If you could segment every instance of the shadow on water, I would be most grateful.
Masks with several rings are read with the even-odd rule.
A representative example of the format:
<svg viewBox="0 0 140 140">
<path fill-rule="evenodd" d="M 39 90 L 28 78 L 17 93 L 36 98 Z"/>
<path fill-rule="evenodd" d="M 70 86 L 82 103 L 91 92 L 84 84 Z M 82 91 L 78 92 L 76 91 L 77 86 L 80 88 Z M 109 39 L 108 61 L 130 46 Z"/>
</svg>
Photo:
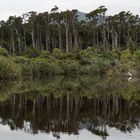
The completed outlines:
<svg viewBox="0 0 140 140">
<path fill-rule="evenodd" d="M 44 133 L 48 133 L 53 132 L 53 136 L 60 139 L 59 132 L 70 134 L 78 135 L 80 130 L 86 129 L 92 133 L 99 136 L 105 138 L 109 135 L 106 127 L 112 127 L 117 129 L 125 133 L 128 132 L 133 132 L 134 129 L 139 128 L 140 118 L 140 85 L 139 81 L 135 80 L 130 82 L 126 79 L 117 78 L 95 77 L 77 77 L 73 78 L 65 77 L 54 77 L 56 78 L 40 79 L 27 79 L 22 81 L 8 82 L 9 83 L 1 82 L 0 85 L 0 116 L 1 120 L 0 123 L 4 125 L 8 125 L 11 129 L 11 130 L 24 129 L 24 131 L 29 133 L 36 134 L 40 132 Z"/>
</svg>

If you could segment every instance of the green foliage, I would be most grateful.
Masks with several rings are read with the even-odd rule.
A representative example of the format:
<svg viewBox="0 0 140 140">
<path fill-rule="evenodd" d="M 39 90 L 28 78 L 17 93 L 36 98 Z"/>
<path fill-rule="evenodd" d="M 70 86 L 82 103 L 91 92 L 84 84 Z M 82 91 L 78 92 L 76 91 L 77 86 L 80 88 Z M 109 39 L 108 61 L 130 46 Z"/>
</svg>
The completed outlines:
<svg viewBox="0 0 140 140">
<path fill-rule="evenodd" d="M 80 70 L 80 74 L 85 75 L 94 75 L 95 73 L 95 72 L 92 65 L 83 65 Z"/>
<path fill-rule="evenodd" d="M 139 61 L 140 59 L 140 50 L 136 50 L 138 51 L 135 51 L 134 55 L 135 59 Z"/>
<path fill-rule="evenodd" d="M 33 60 L 33 65 L 32 72 L 33 70 L 33 75 L 37 75 L 41 76 L 50 75 L 62 74 L 63 72 L 62 68 L 56 63 L 58 62 L 54 62 L 43 60 L 35 60 L 34 62 Z"/>
<path fill-rule="evenodd" d="M 26 19 L 26 16 L 10 16 L 7 21 L 1 21 L 0 31 L 1 35 L 0 46 L 7 48 L 10 53 L 21 55 L 25 54 L 27 57 L 32 58 L 36 57 L 39 55 L 37 49 L 40 52 L 43 49 L 50 51 L 54 50 L 54 55 L 59 58 L 63 57 L 59 49 L 55 49 L 56 47 L 68 53 L 73 53 L 78 54 L 81 49 L 87 49 L 87 51 L 95 53 L 98 50 L 106 51 L 112 48 L 115 50 L 119 48 L 118 47 L 122 49 L 128 47 L 132 55 L 135 49 L 135 44 L 139 45 L 140 41 L 138 38 L 140 35 L 140 23 L 138 22 L 140 19 L 138 15 L 134 15 L 129 12 L 121 12 L 117 14 L 109 16 L 106 17 L 105 14 L 107 9 L 100 5 L 100 7 L 90 12 L 85 15 L 87 17 L 82 20 L 78 18 L 79 14 L 75 11 L 71 10 L 60 12 L 48 13 L 50 12 L 38 13 L 33 11 L 27 14 L 30 14 L 30 18 Z M 105 24 L 99 24 L 97 16 L 101 15 L 104 19 L 106 18 L 106 23 L 108 26 L 108 28 L 105 28 Z M 32 46 L 32 48 L 25 50 L 26 46 Z M 132 37 L 128 42 L 128 36 Z M 51 20 L 45 20 L 49 18 Z M 87 47 L 91 45 L 93 47 Z M 35 47 L 37 50 L 34 49 Z M 79 55 L 76 56 L 79 57 Z"/>
<path fill-rule="evenodd" d="M 67 59 L 68 60 L 64 60 L 60 62 L 60 65 L 62 69 L 63 69 L 65 74 L 70 75 L 75 74 L 79 74 L 80 72 L 80 63 L 79 65 L 78 61 Z"/>
<path fill-rule="evenodd" d="M 127 71 L 133 68 L 134 69 L 138 63 L 138 59 L 137 58 L 138 54 L 137 53 L 133 54 L 131 53 L 133 52 L 129 52 L 131 51 L 127 49 L 121 52 L 121 54 L 120 59 L 117 64 L 118 71 L 119 70 L 125 72 L 123 71 Z"/>
<path fill-rule="evenodd" d="M 50 56 L 50 52 L 48 51 L 41 51 L 40 57 L 43 58 L 49 58 Z"/>
<path fill-rule="evenodd" d="M 128 48 L 131 55 L 133 55 L 135 50 L 135 46 L 132 40 L 130 39 L 129 38 L 128 44 Z"/>
<path fill-rule="evenodd" d="M 20 56 L 16 56 L 14 57 L 13 58 L 14 62 L 18 63 L 16 64 L 21 64 L 30 63 L 31 61 L 32 60 L 28 58 L 23 56 L 24 57 Z"/>
<path fill-rule="evenodd" d="M 0 56 L 9 56 L 8 51 L 4 48 L 0 48 Z"/>
<path fill-rule="evenodd" d="M 33 48 L 27 48 L 25 52 L 25 56 L 29 58 L 35 58 L 39 56 L 39 51 L 38 53 L 37 49 Z"/>
<path fill-rule="evenodd" d="M 132 56 L 129 50 L 125 49 L 127 50 L 122 51 L 121 54 L 121 60 L 129 60 L 133 57 Z"/>
<path fill-rule="evenodd" d="M 7 58 L 3 56 L 0 56 L 0 79 L 7 79 L 18 78 L 20 76 L 21 72 L 21 70 L 19 66 L 14 62 L 12 62 L 14 61 L 10 59 L 12 58 Z"/>
<path fill-rule="evenodd" d="M 12 57 L 13 60 L 21 69 L 22 76 L 23 75 L 41 76 L 50 75 L 94 75 L 98 73 L 100 74 L 113 73 L 110 71 L 128 71 L 129 69 L 134 68 L 138 64 L 138 60 L 140 59 L 139 51 L 134 51 L 136 52 L 132 55 L 128 49 L 125 50 L 121 52 L 119 51 L 105 51 L 107 52 L 102 51 L 98 51 L 92 48 L 88 48 L 88 49 L 83 50 L 73 53 L 64 54 L 58 49 L 54 49 L 52 54 L 47 51 L 42 51 L 39 57 L 31 57 L 33 58 L 17 56 L 16 57 Z"/>
<path fill-rule="evenodd" d="M 33 75 L 32 69 L 33 67 L 32 59 L 30 57 L 30 59 L 26 57 L 16 56 L 17 57 L 13 57 L 14 63 L 15 61 L 17 65 L 18 64 L 20 66 L 22 75 Z"/>
<path fill-rule="evenodd" d="M 120 59 L 121 56 L 121 52 L 119 50 L 116 50 L 112 51 L 112 56 L 116 59 Z"/>
<path fill-rule="evenodd" d="M 53 53 L 54 57 L 59 58 L 57 59 L 61 59 L 63 55 L 60 49 L 56 48 L 54 50 L 53 48 Z"/>
</svg>

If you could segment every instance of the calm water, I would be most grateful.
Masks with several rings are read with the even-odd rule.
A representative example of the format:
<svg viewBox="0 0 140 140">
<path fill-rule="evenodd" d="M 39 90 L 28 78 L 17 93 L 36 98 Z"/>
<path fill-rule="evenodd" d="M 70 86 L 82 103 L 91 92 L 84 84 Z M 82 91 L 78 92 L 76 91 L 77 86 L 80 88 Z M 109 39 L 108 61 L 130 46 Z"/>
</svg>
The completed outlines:
<svg viewBox="0 0 140 140">
<path fill-rule="evenodd" d="M 0 86 L 0 137 L 5 140 L 40 140 L 54 140 L 58 139 L 63 140 L 105 140 L 103 139 L 112 140 L 140 140 L 140 81 L 137 79 L 133 79 L 129 82 L 127 78 L 117 78 L 95 77 L 78 77 L 74 78 L 58 77 L 53 78 L 41 79 L 33 79 L 23 80 L 11 82 L 5 82 L 1 81 Z"/>
</svg>

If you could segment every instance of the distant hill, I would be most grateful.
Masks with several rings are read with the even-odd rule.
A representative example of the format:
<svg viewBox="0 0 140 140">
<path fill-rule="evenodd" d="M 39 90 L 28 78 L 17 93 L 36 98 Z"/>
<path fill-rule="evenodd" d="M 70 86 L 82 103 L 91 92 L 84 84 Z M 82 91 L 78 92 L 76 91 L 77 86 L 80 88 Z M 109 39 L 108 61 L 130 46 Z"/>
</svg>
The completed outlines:
<svg viewBox="0 0 140 140">
<path fill-rule="evenodd" d="M 81 21 L 87 21 L 87 19 L 86 14 L 88 14 L 80 11 L 77 11 L 78 20 Z M 105 22 L 104 21 L 102 16 L 98 16 L 98 24 Z"/>
<path fill-rule="evenodd" d="M 86 13 L 78 11 L 77 10 L 78 20 L 81 21 L 86 21 L 87 17 L 86 18 Z"/>
</svg>

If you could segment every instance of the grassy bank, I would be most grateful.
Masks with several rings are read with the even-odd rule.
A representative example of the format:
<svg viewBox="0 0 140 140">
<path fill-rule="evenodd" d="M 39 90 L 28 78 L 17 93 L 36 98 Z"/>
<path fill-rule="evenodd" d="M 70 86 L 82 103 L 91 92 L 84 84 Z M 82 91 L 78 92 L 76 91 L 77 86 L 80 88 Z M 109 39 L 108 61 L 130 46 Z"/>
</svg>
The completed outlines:
<svg viewBox="0 0 140 140">
<path fill-rule="evenodd" d="M 85 50 L 78 51 L 71 53 L 67 54 L 62 52 L 58 49 L 54 49 L 52 53 L 50 53 L 47 51 L 43 51 L 39 53 L 35 50 L 27 50 L 27 51 L 24 56 L 9 56 L 6 51 L 2 50 L 0 54 L 0 77 L 1 79 L 14 78 L 18 77 L 21 75 L 39 76 L 52 75 L 84 75 L 107 74 L 111 75 L 115 73 L 116 72 L 125 72 L 131 69 L 138 69 L 140 57 L 140 51 L 138 50 L 133 52 L 133 54 L 130 50 L 116 51 L 99 51 L 90 47 Z"/>
</svg>

